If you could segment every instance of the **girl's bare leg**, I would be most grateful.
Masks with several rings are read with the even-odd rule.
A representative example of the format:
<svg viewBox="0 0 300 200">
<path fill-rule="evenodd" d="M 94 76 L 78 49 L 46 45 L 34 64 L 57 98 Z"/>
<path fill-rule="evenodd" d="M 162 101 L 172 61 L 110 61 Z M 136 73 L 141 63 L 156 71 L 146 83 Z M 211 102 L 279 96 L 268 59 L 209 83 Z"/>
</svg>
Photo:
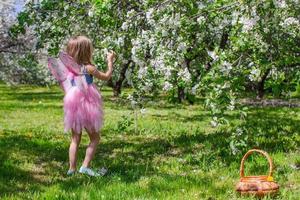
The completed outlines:
<svg viewBox="0 0 300 200">
<path fill-rule="evenodd" d="M 99 144 L 100 138 L 99 132 L 86 130 L 89 136 L 90 140 L 90 142 L 86 150 L 86 153 L 85 158 L 82 165 L 84 167 L 89 167 L 90 163 L 93 158 L 96 151 L 97 145 Z"/>
<path fill-rule="evenodd" d="M 71 171 L 75 171 L 76 170 L 76 166 L 78 150 L 81 139 L 81 133 L 76 133 L 73 129 L 72 131 L 72 135 L 71 142 L 69 150 L 69 160 L 70 166 L 69 170 Z"/>
</svg>

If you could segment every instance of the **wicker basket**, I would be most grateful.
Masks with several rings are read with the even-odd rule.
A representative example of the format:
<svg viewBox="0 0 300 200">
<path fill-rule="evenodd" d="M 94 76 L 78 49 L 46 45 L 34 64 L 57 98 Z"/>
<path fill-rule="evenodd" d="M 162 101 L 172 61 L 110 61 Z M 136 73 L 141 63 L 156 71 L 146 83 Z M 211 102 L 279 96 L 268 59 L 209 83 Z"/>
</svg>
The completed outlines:
<svg viewBox="0 0 300 200">
<path fill-rule="evenodd" d="M 242 195 L 252 195 L 260 197 L 267 195 L 272 195 L 276 194 L 279 190 L 279 185 L 273 181 L 272 173 L 273 169 L 273 166 L 272 161 L 269 155 L 264 151 L 257 149 L 252 149 L 247 152 L 242 159 L 240 169 L 240 180 L 236 186 L 236 191 L 240 193 Z M 265 156 L 267 159 L 269 163 L 269 174 L 267 175 L 255 176 L 245 176 L 244 173 L 244 163 L 248 156 L 254 152 L 257 152 Z"/>
</svg>

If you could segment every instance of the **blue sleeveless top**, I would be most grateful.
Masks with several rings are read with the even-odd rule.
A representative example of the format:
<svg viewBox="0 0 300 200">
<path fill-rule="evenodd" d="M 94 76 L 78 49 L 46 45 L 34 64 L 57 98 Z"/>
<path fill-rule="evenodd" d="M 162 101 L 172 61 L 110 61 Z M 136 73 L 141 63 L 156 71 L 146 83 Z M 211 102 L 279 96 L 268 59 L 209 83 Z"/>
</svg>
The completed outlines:
<svg viewBox="0 0 300 200">
<path fill-rule="evenodd" d="M 88 85 L 92 84 L 93 82 L 93 76 L 88 73 L 86 68 L 84 65 L 83 68 L 84 66 L 83 70 L 83 74 L 81 75 L 85 76 L 86 81 Z M 71 81 L 72 86 L 73 86 L 77 85 L 75 84 L 75 80 L 73 78 Z"/>
<path fill-rule="evenodd" d="M 86 68 L 84 65 L 84 68 L 83 73 L 85 77 L 88 84 L 92 84 L 93 82 L 93 76 L 88 73 Z"/>
</svg>

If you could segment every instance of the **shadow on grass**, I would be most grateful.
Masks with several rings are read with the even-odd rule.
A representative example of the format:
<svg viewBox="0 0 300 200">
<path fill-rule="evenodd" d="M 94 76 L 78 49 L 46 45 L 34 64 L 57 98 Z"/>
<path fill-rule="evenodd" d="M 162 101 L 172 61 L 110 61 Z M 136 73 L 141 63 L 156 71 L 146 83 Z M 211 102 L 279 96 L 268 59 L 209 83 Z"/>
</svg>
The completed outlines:
<svg viewBox="0 0 300 200">
<path fill-rule="evenodd" d="M 266 108 L 262 109 L 257 109 L 253 110 L 249 113 L 248 120 L 241 125 L 248 131 L 249 143 L 250 146 L 256 146 L 271 152 L 281 151 L 286 152 L 294 150 L 300 146 L 300 125 L 299 127 L 300 120 L 293 117 L 290 112 L 285 111 L 287 110 L 276 108 Z"/>
<path fill-rule="evenodd" d="M 12 93 L 10 92 L 4 95 L 6 95 L 6 100 L 11 100 L 28 101 L 34 101 L 32 100 L 39 101 L 43 101 L 45 100 L 50 101 L 48 100 L 57 101 L 61 101 L 63 98 L 63 93 L 55 92 L 24 92 Z"/>
<path fill-rule="evenodd" d="M 62 173 L 65 167 L 60 165 L 59 162 L 65 162 L 67 159 L 67 148 L 60 143 L 56 142 L 50 142 L 46 140 L 38 138 L 33 138 L 18 134 L 17 132 L 10 131 L 8 132 L 4 132 L 4 136 L 1 136 L 0 145 L 0 197 L 14 195 L 21 196 L 25 194 L 21 192 L 36 191 L 36 192 L 41 191 L 43 186 L 49 185 L 51 181 L 51 172 Z M 31 169 L 23 169 L 25 164 L 31 164 L 33 165 Z"/>
<path fill-rule="evenodd" d="M 94 185 L 93 193 L 97 189 L 96 197 L 98 194 L 98 199 L 101 195 L 106 196 L 108 191 L 112 193 L 109 196 L 113 199 L 121 199 L 115 194 L 122 193 L 127 193 L 127 199 L 135 199 L 136 195 L 133 193 L 142 194 L 149 194 L 150 198 L 159 199 L 163 199 L 167 196 L 171 197 L 178 198 L 178 191 L 184 192 L 188 190 L 193 188 L 199 190 L 212 190 L 211 194 L 215 194 L 214 196 L 216 197 L 220 194 L 225 193 L 232 186 L 226 185 L 218 186 L 215 181 L 215 177 L 210 175 L 204 176 L 176 175 L 164 173 L 156 173 L 155 175 L 143 176 L 136 185 L 128 184 L 121 179 L 118 183 L 113 177 L 107 176 L 100 179 L 95 179 L 83 178 L 78 176 L 68 179 L 62 184 L 60 186 L 61 189 L 67 192 L 73 192 L 81 188 L 85 188 L 86 185 Z M 112 185 L 118 189 L 116 190 L 112 190 Z M 214 200 L 213 196 L 207 196 L 213 198 Z M 176 197 L 173 195 L 176 194 Z M 144 183 L 140 183 L 144 181 Z M 135 191 L 131 190 L 134 189 Z"/>
<path fill-rule="evenodd" d="M 4 111 L 4 110 L 8 111 L 23 110 L 21 109 L 28 110 L 34 110 L 49 109 L 62 110 L 63 108 L 63 104 L 59 105 L 47 104 L 37 104 L 39 103 L 29 105 L 25 103 L 4 103 L 0 105 L 0 109 Z"/>
<path fill-rule="evenodd" d="M 58 102 L 62 102 L 64 95 L 61 89 L 57 88 L 59 87 L 48 88 L 47 91 L 39 91 L 33 92 L 32 90 L 36 88 L 41 89 L 37 87 L 25 86 L 9 87 L 0 84 L 0 88 L 2 95 L 0 98 L 1 102 L 2 100 L 6 101 L 15 100 L 25 102 L 40 101 L 44 101 L 51 102 L 49 101 Z M 117 98 L 113 97 L 113 93 L 111 89 L 106 87 L 103 89 L 101 89 L 101 93 L 106 106 L 113 104 L 113 109 L 118 110 L 122 110 L 126 109 L 130 110 L 132 109 L 130 101 L 125 97 L 121 97 Z M 180 108 L 184 109 L 185 105 L 181 104 L 171 103 L 166 103 L 164 96 L 160 96 L 155 98 L 155 102 L 151 101 L 151 98 L 145 98 L 151 102 L 146 102 L 145 106 L 148 108 L 157 108 L 158 106 L 162 109 L 169 109 Z"/>
<path fill-rule="evenodd" d="M 157 136 L 152 138 L 142 136 L 126 135 L 123 137 L 109 138 L 108 141 L 101 144 L 94 161 L 94 166 L 107 166 L 112 174 L 100 181 L 104 182 L 104 186 L 100 185 L 99 187 L 105 187 L 110 183 L 110 179 L 114 176 L 120 177 L 120 183 L 136 183 L 142 177 L 159 176 L 163 181 L 160 183 L 154 183 L 150 184 L 150 188 L 156 191 L 170 191 L 178 189 L 175 183 L 179 180 L 192 185 L 199 185 L 208 184 L 207 188 L 219 189 L 214 187 L 214 181 L 196 177 L 189 175 L 182 175 L 162 174 L 156 167 L 162 164 L 169 159 L 179 158 L 183 160 L 182 167 L 182 171 L 187 168 L 194 169 L 210 170 L 218 162 L 229 166 L 233 163 L 239 163 L 242 155 L 248 148 L 258 147 L 265 150 L 270 153 L 274 153 L 280 151 L 287 152 L 299 148 L 299 143 L 300 121 L 289 117 L 284 113 L 266 109 L 259 109 L 251 111 L 246 122 L 241 125 L 247 129 L 245 135 L 247 138 L 246 142 L 247 147 L 240 152 L 240 154 L 233 156 L 230 149 L 231 134 L 230 129 L 219 130 L 209 134 L 195 130 L 192 133 L 187 131 L 175 136 L 164 136 L 164 133 L 155 134 Z M 16 193 L 28 190 L 32 191 L 43 191 L 43 187 L 53 184 L 58 184 L 63 190 L 70 191 L 80 188 L 92 180 L 83 176 L 63 179 L 67 166 L 58 164 L 56 162 L 66 164 L 68 159 L 67 154 L 68 150 L 65 141 L 56 142 L 42 136 L 38 138 L 31 138 L 12 131 L 4 133 L 0 141 L 0 195 L 6 196 L 15 195 L 23 195 Z M 42 166 L 42 170 L 38 171 L 22 169 L 22 162 L 26 162 L 24 156 L 29 158 L 34 166 Z M 195 121 L 203 119 L 205 116 L 200 115 L 188 116 L 179 115 L 177 120 L 184 121 Z M 80 150 L 81 156 L 84 152 L 84 146 L 81 145 Z M 15 154 L 21 154 L 23 158 L 14 157 Z M 53 179 L 55 175 L 59 177 Z M 108 134 L 107 137 L 113 137 Z"/>
<path fill-rule="evenodd" d="M 82 184 L 91 181 L 82 175 L 75 183 L 72 179 L 63 179 L 67 166 L 59 165 L 54 163 L 66 163 L 68 147 L 61 142 L 55 142 L 47 140 L 44 138 L 33 138 L 22 135 L 18 135 L 18 133 L 11 132 L 6 134 L 1 138 L 0 147 L 0 153 L 1 157 L 0 168 L 0 179 L 3 184 L 0 185 L 0 190 L 1 196 L 6 196 L 15 195 L 23 197 L 23 191 L 42 192 L 47 185 L 54 184 L 59 184 L 61 188 L 67 191 L 82 187 Z M 201 136 L 202 134 L 193 137 L 185 136 L 174 137 L 176 138 L 146 140 L 141 138 L 137 138 L 133 141 L 119 140 L 111 140 L 101 145 L 93 165 L 100 166 L 106 165 L 112 173 L 108 176 L 119 176 L 121 183 L 134 183 L 144 176 L 159 176 L 163 181 L 161 187 L 155 183 L 151 186 L 154 189 L 159 189 L 163 191 L 172 190 L 172 185 L 168 186 L 168 181 L 175 182 L 179 180 L 185 181 L 191 184 L 200 184 L 205 180 L 196 179 L 190 176 L 185 176 L 166 174 L 161 174 L 155 167 L 161 164 L 157 158 L 179 157 L 194 150 L 193 145 L 197 142 L 204 142 L 203 140 L 214 137 L 212 136 Z M 35 167 L 41 167 L 42 169 L 37 171 L 33 170 L 23 170 L 22 167 L 27 158 Z M 181 153 L 175 154 L 171 150 L 175 148 L 180 148 Z M 85 149 L 81 144 L 80 153 L 81 155 Z M 197 166 L 199 163 L 186 163 Z M 11 156 L 21 154 L 20 158 Z M 109 177 L 103 180 L 109 182 Z M 61 178 L 52 178 L 56 176 L 61 176 Z"/>
<path fill-rule="evenodd" d="M 201 114 L 197 114 L 189 116 L 183 115 L 185 114 L 181 114 L 174 112 L 170 112 L 172 113 L 164 114 L 153 114 L 150 116 L 156 119 L 166 121 L 170 121 L 170 119 L 180 122 L 198 122 L 203 121 L 209 119 L 210 119 L 210 117 L 209 115 L 205 113 Z"/>
<path fill-rule="evenodd" d="M 128 110 L 132 110 L 131 102 L 128 99 L 124 98 L 115 98 L 109 95 L 103 95 L 104 105 L 112 105 L 109 107 L 111 107 L 116 110 L 122 110 L 126 109 Z M 164 109 L 168 110 L 169 109 L 184 109 L 184 105 L 180 104 L 165 103 L 156 101 L 155 103 L 145 103 L 143 106 L 149 109 L 149 108 L 156 109 L 159 107 L 160 109 Z"/>
<path fill-rule="evenodd" d="M 4 155 L 1 151 L 0 156 L 1 156 L 0 163 L 0 197 L 3 196 L 9 196 L 10 194 L 14 194 L 27 191 L 25 186 L 24 183 L 32 184 L 32 183 L 36 184 L 31 188 L 38 189 L 38 185 L 43 184 L 43 181 L 34 177 L 31 173 L 16 166 L 13 163 L 7 162 L 10 161 L 14 162 L 5 154 Z"/>
<path fill-rule="evenodd" d="M 219 130 L 209 134 L 202 132 L 194 132 L 193 134 L 183 133 L 179 135 L 171 137 L 167 136 L 153 139 L 136 140 L 131 142 L 125 140 L 113 140 L 107 143 L 101 144 L 101 155 L 102 163 L 109 163 L 112 171 L 120 171 L 121 174 L 128 174 L 128 172 L 132 172 L 131 176 L 127 177 L 127 181 L 134 181 L 147 172 L 155 172 L 155 158 L 160 157 L 171 157 L 184 158 L 188 155 L 192 155 L 192 159 L 185 159 L 185 164 L 193 167 L 206 166 L 207 170 L 211 169 L 216 159 L 228 166 L 234 163 L 239 163 L 241 158 L 246 151 L 252 148 L 260 148 L 270 153 L 294 151 L 299 148 L 300 140 L 299 134 L 300 132 L 299 120 L 289 118 L 283 113 L 272 112 L 268 113 L 263 110 L 251 111 L 247 121 L 240 125 L 247 129 L 241 139 L 245 139 L 246 147 L 242 148 L 235 156 L 231 152 L 230 145 L 232 132 L 228 129 Z"/>
</svg>

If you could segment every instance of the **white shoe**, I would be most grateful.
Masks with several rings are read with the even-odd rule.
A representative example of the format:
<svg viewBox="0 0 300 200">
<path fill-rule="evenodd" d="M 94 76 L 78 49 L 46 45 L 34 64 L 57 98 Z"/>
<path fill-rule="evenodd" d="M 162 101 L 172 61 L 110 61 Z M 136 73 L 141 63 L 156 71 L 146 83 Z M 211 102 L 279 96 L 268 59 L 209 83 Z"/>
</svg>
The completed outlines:
<svg viewBox="0 0 300 200">
<path fill-rule="evenodd" d="M 79 170 L 79 173 L 88 175 L 89 176 L 97 177 L 102 175 L 98 173 L 91 169 L 90 168 L 81 166 Z"/>
</svg>

